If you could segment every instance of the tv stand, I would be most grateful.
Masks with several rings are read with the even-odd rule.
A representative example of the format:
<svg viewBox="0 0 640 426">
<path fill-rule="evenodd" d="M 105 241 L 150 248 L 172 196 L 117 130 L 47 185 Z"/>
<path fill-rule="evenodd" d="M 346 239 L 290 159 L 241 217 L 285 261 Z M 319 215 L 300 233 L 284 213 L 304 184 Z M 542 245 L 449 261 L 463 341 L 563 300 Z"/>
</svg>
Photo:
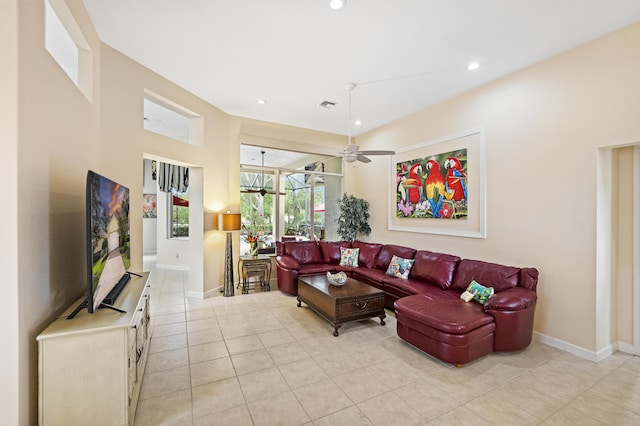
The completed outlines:
<svg viewBox="0 0 640 426">
<path fill-rule="evenodd" d="M 143 275 L 127 271 L 123 275 L 119 281 L 108 294 L 98 307 L 98 309 L 108 308 L 121 313 L 127 313 L 123 310 L 114 306 L 113 306 L 118 297 L 121 293 L 126 285 L 131 279 L 131 275 L 138 277 L 143 277 Z M 87 296 L 84 302 L 80 303 L 67 318 L 68 320 L 73 319 L 82 309 L 88 309 L 91 302 Z"/>
<path fill-rule="evenodd" d="M 93 422 L 102 424 L 133 425 L 142 380 L 149 350 L 150 332 L 150 318 L 149 301 L 150 297 L 149 272 L 133 275 L 113 306 L 119 312 L 102 308 L 91 314 L 79 306 L 86 304 L 87 299 L 80 299 L 66 311 L 37 337 L 39 364 L 39 424 L 85 424 Z M 67 321 L 66 317 L 77 310 L 74 321 Z"/>
</svg>

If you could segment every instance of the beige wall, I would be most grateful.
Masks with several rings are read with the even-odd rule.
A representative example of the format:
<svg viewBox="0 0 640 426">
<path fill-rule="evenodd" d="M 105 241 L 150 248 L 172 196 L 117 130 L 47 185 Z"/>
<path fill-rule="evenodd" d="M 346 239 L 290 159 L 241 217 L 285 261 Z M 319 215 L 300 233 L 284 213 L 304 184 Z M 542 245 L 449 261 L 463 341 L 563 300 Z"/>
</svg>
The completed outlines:
<svg viewBox="0 0 640 426">
<path fill-rule="evenodd" d="M 27 371 L 27 363 L 20 357 L 21 335 L 19 328 L 18 289 L 18 224 L 18 209 L 18 88 L 16 83 L 18 78 L 18 0 L 7 0 L 2 2 L 2 13 L 0 13 L 0 94 L 0 140 L 2 144 L 2 154 L 0 158 L 0 178 L 3 183 L 3 206 L 0 210 L 0 223 L 4 224 L 2 232 L 3 243 L 0 247 L 0 268 L 3 272 L 3 306 L 0 310 L 0 333 L 3 343 L 3 349 L 0 353 L 0 375 L 2 382 L 0 389 L 0 408 L 4 423 L 18 425 L 20 417 L 26 418 L 28 400 L 25 392 L 20 393 L 19 379 L 22 360 L 22 372 Z"/>
<path fill-rule="evenodd" d="M 599 147 L 640 142 L 640 122 L 637 118 L 640 103 L 640 23 L 610 35 L 359 137 L 357 142 L 366 148 L 398 148 L 436 139 L 478 126 L 484 126 L 486 131 L 487 238 L 478 239 L 389 231 L 387 227 L 387 196 L 380 196 L 371 188 L 387 187 L 389 164 L 385 159 L 377 159 L 369 165 L 350 170 L 347 190 L 365 197 L 371 202 L 373 231 L 370 240 L 400 243 L 421 248 L 506 264 L 537 267 L 540 272 L 535 330 L 554 339 L 594 352 L 604 349 L 597 343 L 596 320 L 607 322 L 610 318 L 596 318 L 596 312 L 607 312 L 611 307 L 598 306 L 608 298 L 596 293 L 596 229 L 597 161 Z M 611 282 L 604 282 L 603 289 L 611 289 Z"/>
</svg>

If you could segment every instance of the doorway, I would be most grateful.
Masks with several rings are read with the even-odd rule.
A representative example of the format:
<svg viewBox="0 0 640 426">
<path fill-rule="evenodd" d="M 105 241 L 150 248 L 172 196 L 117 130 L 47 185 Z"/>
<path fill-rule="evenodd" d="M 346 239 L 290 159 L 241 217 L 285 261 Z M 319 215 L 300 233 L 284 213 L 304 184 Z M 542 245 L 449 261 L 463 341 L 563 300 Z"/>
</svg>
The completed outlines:
<svg viewBox="0 0 640 426">
<path fill-rule="evenodd" d="M 597 240 L 596 259 L 597 264 L 596 285 L 596 348 L 600 348 L 599 359 L 603 359 L 616 350 L 640 356 L 640 183 L 640 144 L 626 146 L 602 148 L 598 152 Z"/>
</svg>

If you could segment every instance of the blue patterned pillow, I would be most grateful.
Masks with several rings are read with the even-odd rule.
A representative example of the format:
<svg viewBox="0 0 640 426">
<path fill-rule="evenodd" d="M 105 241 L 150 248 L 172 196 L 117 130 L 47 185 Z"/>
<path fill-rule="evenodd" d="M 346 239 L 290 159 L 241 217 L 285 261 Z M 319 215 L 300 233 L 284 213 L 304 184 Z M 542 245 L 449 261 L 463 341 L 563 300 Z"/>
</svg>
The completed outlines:
<svg viewBox="0 0 640 426">
<path fill-rule="evenodd" d="M 359 256 L 359 248 L 348 248 L 340 247 L 341 257 L 339 265 L 342 266 L 348 266 L 357 267 L 359 266 L 358 262 Z"/>
<path fill-rule="evenodd" d="M 409 275 L 411 269 L 415 259 L 405 259 L 394 255 L 386 271 L 386 274 L 396 277 L 407 279 Z"/>
</svg>

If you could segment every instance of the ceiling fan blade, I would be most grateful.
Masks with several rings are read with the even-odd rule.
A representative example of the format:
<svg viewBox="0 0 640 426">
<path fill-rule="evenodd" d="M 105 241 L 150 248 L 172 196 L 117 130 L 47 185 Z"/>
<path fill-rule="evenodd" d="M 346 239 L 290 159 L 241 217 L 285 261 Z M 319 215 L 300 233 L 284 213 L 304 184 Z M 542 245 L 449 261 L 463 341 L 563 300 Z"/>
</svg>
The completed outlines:
<svg viewBox="0 0 640 426">
<path fill-rule="evenodd" d="M 358 153 L 357 158 L 357 160 L 364 163 L 368 163 L 372 161 L 371 160 L 363 155 L 361 154 L 363 153 Z"/>
<path fill-rule="evenodd" d="M 395 155 L 395 151 L 389 150 L 366 150 L 364 151 L 359 151 L 359 154 L 368 155 Z"/>
<path fill-rule="evenodd" d="M 240 192 L 253 193 L 259 193 L 264 196 L 264 194 L 272 194 L 276 195 L 276 193 L 274 190 L 268 189 L 262 188 L 264 189 L 245 189 Z"/>
</svg>

